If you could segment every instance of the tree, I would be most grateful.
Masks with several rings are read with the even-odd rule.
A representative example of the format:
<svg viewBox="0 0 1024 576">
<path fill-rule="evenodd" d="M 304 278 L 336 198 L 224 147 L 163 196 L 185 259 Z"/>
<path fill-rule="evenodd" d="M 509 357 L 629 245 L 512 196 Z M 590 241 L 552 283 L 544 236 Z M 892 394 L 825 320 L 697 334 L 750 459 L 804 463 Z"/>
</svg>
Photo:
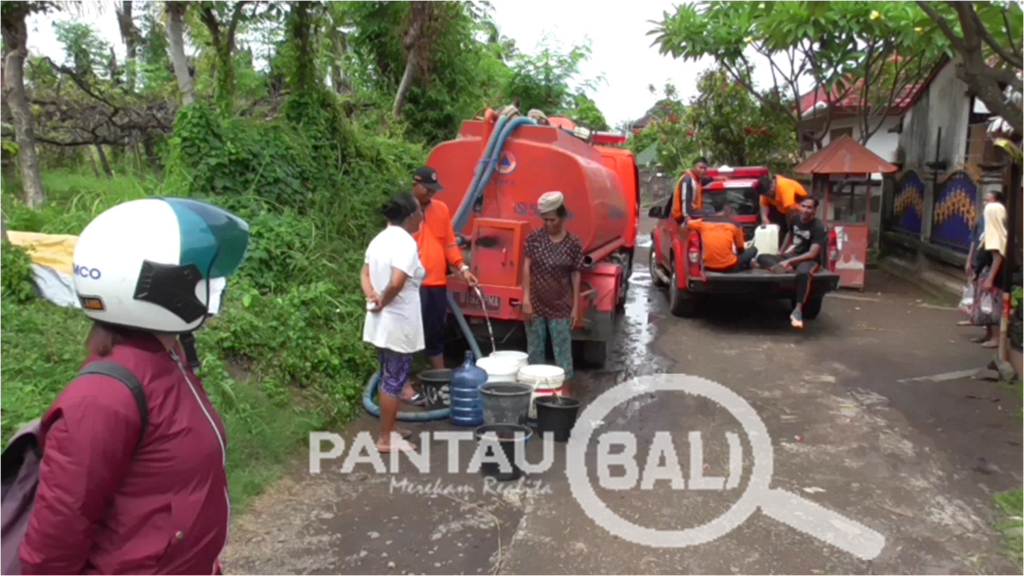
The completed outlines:
<svg viewBox="0 0 1024 576">
<path fill-rule="evenodd" d="M 921 11 L 900 15 L 899 24 L 916 30 L 918 42 L 936 52 L 940 51 L 959 57 L 956 75 L 970 87 L 991 111 L 1005 119 L 1019 135 L 1024 130 L 1024 117 L 1020 104 L 1004 94 L 1004 87 L 1008 86 L 1018 92 L 1022 90 L 1022 64 L 1024 60 L 1022 49 L 1022 28 L 1024 21 L 1020 2 L 934 2 L 919 0 L 917 4 Z"/>
<path fill-rule="evenodd" d="M 630 147 L 638 154 L 654 142 L 658 147 L 657 160 L 661 170 L 675 175 L 688 167 L 697 156 L 706 156 L 713 165 L 766 165 L 774 170 L 781 171 L 791 166 L 797 157 L 797 146 L 788 131 L 788 121 L 775 113 L 775 107 L 763 104 L 749 93 L 742 83 L 733 81 L 727 71 L 715 69 L 705 72 L 698 80 L 699 94 L 686 106 L 676 100 L 671 85 L 667 86 L 665 96 L 656 106 L 652 121 L 642 132 L 631 139 Z"/>
<path fill-rule="evenodd" d="M 166 28 L 174 72 L 183 105 L 189 105 L 195 102 L 194 88 L 187 58 L 184 48 L 184 17 L 189 3 L 177 1 L 168 1 L 165 6 L 167 19 Z"/>
<path fill-rule="evenodd" d="M 222 115 L 229 116 L 233 113 L 235 88 L 236 82 L 234 57 L 236 38 L 239 26 L 245 16 L 244 7 L 251 2 L 239 1 L 233 4 L 226 2 L 207 2 L 199 3 L 199 15 L 210 36 L 210 40 L 216 59 L 215 101 Z"/>
<path fill-rule="evenodd" d="M 428 51 L 434 25 L 435 15 L 433 3 L 425 1 L 414 1 L 410 3 L 409 24 L 404 37 L 404 46 L 407 53 L 406 65 L 396 93 L 392 113 L 395 118 L 400 117 L 414 76 L 421 67 L 427 56 L 426 52 Z"/>
<path fill-rule="evenodd" d="M 14 121 L 16 142 L 19 148 L 18 156 L 25 202 L 29 207 L 38 207 L 46 200 L 41 180 L 32 113 L 25 88 L 24 75 L 24 66 L 28 52 L 27 47 L 28 31 L 26 23 L 27 17 L 33 13 L 49 11 L 51 5 L 47 2 L 4 2 L 1 6 L 0 21 L 5 52 L 4 73 L 4 99 L 8 104 Z"/>
<path fill-rule="evenodd" d="M 573 109 L 576 95 L 593 87 L 597 80 L 582 81 L 579 88 L 575 89 L 570 85 L 578 78 L 580 71 L 580 64 L 590 57 L 591 51 L 588 44 L 572 47 L 567 53 L 552 45 L 551 38 L 545 38 L 541 45 L 541 51 L 535 55 L 520 53 L 515 54 L 510 61 L 511 74 L 504 89 L 505 96 L 516 104 L 520 110 L 525 111 L 536 108 L 550 115 L 565 113 Z"/>
<path fill-rule="evenodd" d="M 584 94 L 577 94 L 574 98 L 574 108 L 572 112 L 573 119 L 593 130 L 604 131 L 609 130 L 609 126 L 603 114 L 599 109 L 594 101 Z"/>
<path fill-rule="evenodd" d="M 901 25 L 897 15 L 915 11 L 914 6 L 899 2 L 701 2 L 680 6 L 674 14 L 667 13 L 650 34 L 656 35 L 661 52 L 689 60 L 711 56 L 754 97 L 788 121 L 797 140 L 808 138 L 818 146 L 828 133 L 833 113 L 844 101 L 856 103 L 846 110 L 858 115 L 861 124 L 860 139 L 863 144 L 882 126 L 885 118 L 931 71 L 938 55 L 919 42 L 912 42 L 914 31 Z M 757 58 L 770 69 L 772 82 L 767 91 L 755 86 L 751 79 Z M 823 108 L 824 120 L 809 125 L 808 112 Z M 803 104 L 808 84 L 812 97 L 809 107 Z"/>
<path fill-rule="evenodd" d="M 125 0 L 115 7 L 115 11 L 122 40 L 125 44 L 126 48 L 127 88 L 129 92 L 136 90 L 137 68 L 137 58 L 142 37 L 133 20 L 133 1 Z"/>
</svg>

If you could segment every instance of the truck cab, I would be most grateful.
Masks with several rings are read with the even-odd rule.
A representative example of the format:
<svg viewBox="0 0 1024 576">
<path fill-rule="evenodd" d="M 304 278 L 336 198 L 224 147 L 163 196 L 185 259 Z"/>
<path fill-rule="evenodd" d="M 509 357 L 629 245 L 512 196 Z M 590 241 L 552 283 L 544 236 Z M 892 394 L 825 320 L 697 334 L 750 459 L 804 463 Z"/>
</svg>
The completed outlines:
<svg viewBox="0 0 1024 576">
<path fill-rule="evenodd" d="M 650 209 L 649 216 L 658 220 L 651 239 L 650 271 L 655 286 L 668 288 L 672 314 L 679 316 L 690 316 L 696 314 L 704 298 L 711 294 L 750 294 L 767 299 L 792 299 L 795 289 L 795 273 L 776 274 L 761 269 L 727 273 L 705 270 L 700 235 L 672 219 L 673 194 Z M 747 242 L 751 242 L 760 223 L 758 178 L 768 174 L 768 169 L 763 167 L 741 167 L 708 170 L 707 176 L 714 180 L 703 186 L 703 206 L 710 206 L 712 195 L 725 194 L 733 211 L 733 219 L 740 227 Z M 827 248 L 822 251 L 821 272 L 815 275 L 810 297 L 804 308 L 804 318 L 812 319 L 819 314 L 825 294 L 838 288 L 839 278 L 835 271 L 837 252 L 835 231 L 829 228 Z"/>
</svg>

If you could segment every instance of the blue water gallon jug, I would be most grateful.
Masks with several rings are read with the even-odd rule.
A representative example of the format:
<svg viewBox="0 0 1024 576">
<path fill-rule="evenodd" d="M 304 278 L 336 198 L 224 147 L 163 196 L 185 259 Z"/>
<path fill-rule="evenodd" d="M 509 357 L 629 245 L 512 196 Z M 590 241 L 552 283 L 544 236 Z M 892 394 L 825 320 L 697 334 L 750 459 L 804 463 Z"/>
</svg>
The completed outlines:
<svg viewBox="0 0 1024 576">
<path fill-rule="evenodd" d="M 451 419 L 452 423 L 458 426 L 475 427 L 483 425 L 483 410 L 481 394 L 479 390 L 482 385 L 487 382 L 488 376 L 484 370 L 476 366 L 472 352 L 467 352 L 464 363 L 453 371 L 449 386 L 450 398 Z"/>
</svg>

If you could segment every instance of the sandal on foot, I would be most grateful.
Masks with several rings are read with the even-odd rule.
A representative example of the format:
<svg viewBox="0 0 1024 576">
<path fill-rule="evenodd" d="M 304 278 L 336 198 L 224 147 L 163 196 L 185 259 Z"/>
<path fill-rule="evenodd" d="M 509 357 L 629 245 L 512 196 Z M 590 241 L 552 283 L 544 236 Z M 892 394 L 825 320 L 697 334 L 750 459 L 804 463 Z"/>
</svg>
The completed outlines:
<svg viewBox="0 0 1024 576">
<path fill-rule="evenodd" d="M 997 341 L 985 341 L 985 342 L 981 344 L 981 347 L 988 349 L 993 349 L 998 348 L 999 344 Z"/>
<path fill-rule="evenodd" d="M 423 394 L 419 393 L 414 393 L 413 395 L 407 398 L 402 397 L 402 401 L 406 403 L 414 406 L 421 407 L 426 405 L 426 400 Z"/>
</svg>

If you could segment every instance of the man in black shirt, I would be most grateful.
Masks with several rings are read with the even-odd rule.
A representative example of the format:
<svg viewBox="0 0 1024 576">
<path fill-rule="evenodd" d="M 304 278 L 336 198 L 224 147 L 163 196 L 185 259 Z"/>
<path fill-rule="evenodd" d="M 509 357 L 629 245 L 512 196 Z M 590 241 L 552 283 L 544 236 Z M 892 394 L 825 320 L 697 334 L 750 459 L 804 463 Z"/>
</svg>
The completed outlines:
<svg viewBox="0 0 1024 576">
<path fill-rule="evenodd" d="M 789 230 L 784 241 L 780 255 L 762 255 L 757 258 L 756 266 L 769 269 L 777 273 L 796 272 L 796 305 L 791 315 L 791 322 L 794 328 L 803 328 L 803 307 L 810 293 L 812 276 L 819 270 L 822 255 L 827 243 L 827 232 L 825 227 L 816 216 L 818 202 L 817 198 L 807 197 L 800 201 L 798 214 L 789 221 Z"/>
</svg>

